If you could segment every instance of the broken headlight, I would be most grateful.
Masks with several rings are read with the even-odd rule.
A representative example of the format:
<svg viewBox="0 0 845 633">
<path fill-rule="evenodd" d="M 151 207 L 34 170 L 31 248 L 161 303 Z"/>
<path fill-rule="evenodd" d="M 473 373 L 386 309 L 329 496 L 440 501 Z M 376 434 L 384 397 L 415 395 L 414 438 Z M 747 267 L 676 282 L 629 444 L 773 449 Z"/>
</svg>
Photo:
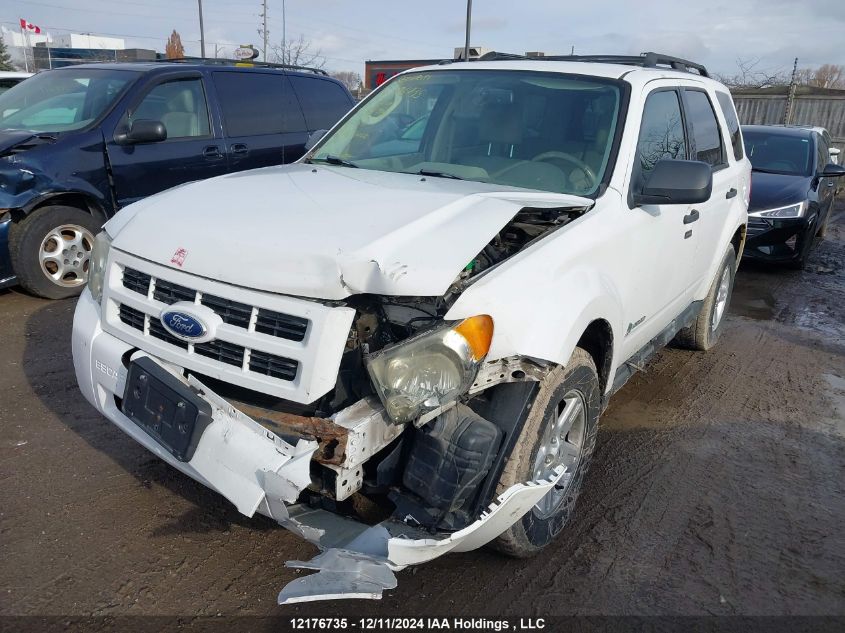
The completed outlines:
<svg viewBox="0 0 845 633">
<path fill-rule="evenodd" d="M 466 319 L 457 324 L 448 325 L 418 335 L 369 356 L 366 362 L 373 384 L 390 418 L 396 422 L 407 422 L 453 401 L 473 384 L 479 366 L 489 350 L 493 332 L 493 319 L 485 314 Z"/>
<path fill-rule="evenodd" d="M 94 240 L 89 266 L 88 287 L 97 304 L 101 303 L 107 261 L 112 240 L 105 230 L 97 234 Z"/>
</svg>

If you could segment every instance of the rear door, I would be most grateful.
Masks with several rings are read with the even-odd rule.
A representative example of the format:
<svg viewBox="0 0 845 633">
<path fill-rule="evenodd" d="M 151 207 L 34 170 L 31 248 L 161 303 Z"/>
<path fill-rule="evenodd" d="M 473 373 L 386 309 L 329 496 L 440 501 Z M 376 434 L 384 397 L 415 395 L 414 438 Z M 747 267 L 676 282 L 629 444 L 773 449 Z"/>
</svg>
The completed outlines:
<svg viewBox="0 0 845 633">
<path fill-rule="evenodd" d="M 731 102 L 730 108 L 713 102 L 710 94 L 704 88 L 686 87 L 683 91 L 685 115 L 690 141 L 690 159 L 704 162 L 711 166 L 713 175 L 713 188 L 710 200 L 695 206 L 699 218 L 689 226 L 698 236 L 697 250 L 694 262 L 695 286 L 699 285 L 709 275 L 715 259 L 722 257 L 727 244 L 721 244 L 725 224 L 731 216 L 732 205 L 743 205 L 744 194 L 742 190 L 741 171 L 737 166 L 737 161 L 742 159 L 743 153 L 738 121 L 729 123 L 731 148 L 728 152 L 723 131 L 725 124 L 720 122 L 717 111 L 721 111 L 723 121 L 731 114 L 735 120 L 735 112 Z"/>
<path fill-rule="evenodd" d="M 107 141 L 107 152 L 112 170 L 118 208 L 145 197 L 177 185 L 226 173 L 226 162 L 221 135 L 215 131 L 212 118 L 209 112 L 207 94 L 202 73 L 189 71 L 156 76 L 131 102 Z M 167 129 L 167 139 L 158 143 L 120 144 L 115 141 L 115 135 L 127 131 L 133 121 L 142 119 L 160 121 Z"/>
<path fill-rule="evenodd" d="M 302 154 L 294 149 L 304 144 L 307 137 L 306 124 L 297 99 L 284 73 L 277 71 L 258 72 L 254 71 L 221 70 L 212 73 L 215 91 L 222 115 L 223 127 L 227 140 L 227 150 L 230 169 L 236 171 L 281 164 L 293 161 Z"/>
</svg>

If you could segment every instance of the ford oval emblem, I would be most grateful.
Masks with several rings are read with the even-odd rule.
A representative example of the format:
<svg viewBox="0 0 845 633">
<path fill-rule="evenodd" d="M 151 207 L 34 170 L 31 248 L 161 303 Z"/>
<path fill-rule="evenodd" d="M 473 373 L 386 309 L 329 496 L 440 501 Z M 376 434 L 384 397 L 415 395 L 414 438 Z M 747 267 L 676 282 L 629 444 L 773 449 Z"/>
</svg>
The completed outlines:
<svg viewBox="0 0 845 633">
<path fill-rule="evenodd" d="M 160 320 L 163 325 L 167 330 L 178 338 L 187 339 L 197 339 L 202 337 L 208 332 L 208 328 L 205 323 L 198 318 L 181 310 L 168 310 L 161 313 Z"/>
</svg>

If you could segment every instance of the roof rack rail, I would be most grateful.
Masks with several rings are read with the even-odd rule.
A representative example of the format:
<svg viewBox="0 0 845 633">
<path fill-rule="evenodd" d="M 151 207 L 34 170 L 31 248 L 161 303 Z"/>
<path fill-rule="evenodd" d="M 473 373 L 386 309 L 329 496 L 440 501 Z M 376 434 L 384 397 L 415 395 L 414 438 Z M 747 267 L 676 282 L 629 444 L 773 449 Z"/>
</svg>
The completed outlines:
<svg viewBox="0 0 845 633">
<path fill-rule="evenodd" d="M 695 72 L 704 77 L 710 77 L 709 73 L 703 65 L 687 60 L 663 54 L 652 52 L 645 52 L 637 56 L 607 55 L 558 55 L 530 56 L 508 53 L 490 52 L 478 58 L 482 61 L 534 60 L 539 61 L 570 61 L 632 65 L 651 68 L 666 66 L 672 69 L 687 72 Z"/>
<path fill-rule="evenodd" d="M 166 63 L 194 63 L 208 65 L 218 65 L 222 66 L 241 65 L 246 65 L 263 68 L 276 68 L 281 69 L 312 72 L 312 73 L 327 76 L 329 75 L 325 70 L 317 68 L 290 64 L 284 64 L 250 60 L 239 60 L 219 58 L 187 57 L 179 57 L 181 58 L 160 59 L 154 61 Z"/>
</svg>

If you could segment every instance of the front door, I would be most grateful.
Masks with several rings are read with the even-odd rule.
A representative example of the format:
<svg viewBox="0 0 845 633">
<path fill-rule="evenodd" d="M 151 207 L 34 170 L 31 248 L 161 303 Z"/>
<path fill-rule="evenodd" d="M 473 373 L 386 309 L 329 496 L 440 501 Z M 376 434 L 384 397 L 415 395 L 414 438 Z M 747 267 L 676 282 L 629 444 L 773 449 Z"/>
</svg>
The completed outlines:
<svg viewBox="0 0 845 633">
<path fill-rule="evenodd" d="M 641 283 L 632 288 L 623 302 L 625 313 L 623 351 L 626 357 L 634 353 L 665 328 L 691 301 L 694 262 L 697 234 L 693 227 L 699 212 L 694 205 L 648 205 L 634 206 L 629 213 L 634 214 L 629 235 L 630 264 Z M 688 142 L 683 118 L 679 91 L 673 87 L 654 87 L 646 98 L 629 190 L 633 193 L 641 190 L 658 160 L 688 159 Z"/>
<path fill-rule="evenodd" d="M 167 140 L 158 142 L 130 144 L 116 142 L 114 136 L 107 140 L 107 151 L 112 170 L 118 206 L 120 208 L 142 198 L 183 183 L 227 173 L 226 149 L 220 134 L 216 133 L 209 111 L 203 79 L 201 73 L 177 73 L 158 78 L 131 104 L 114 131 L 115 136 L 126 132 L 135 120 L 152 120 L 162 122 L 167 132 Z"/>
</svg>

